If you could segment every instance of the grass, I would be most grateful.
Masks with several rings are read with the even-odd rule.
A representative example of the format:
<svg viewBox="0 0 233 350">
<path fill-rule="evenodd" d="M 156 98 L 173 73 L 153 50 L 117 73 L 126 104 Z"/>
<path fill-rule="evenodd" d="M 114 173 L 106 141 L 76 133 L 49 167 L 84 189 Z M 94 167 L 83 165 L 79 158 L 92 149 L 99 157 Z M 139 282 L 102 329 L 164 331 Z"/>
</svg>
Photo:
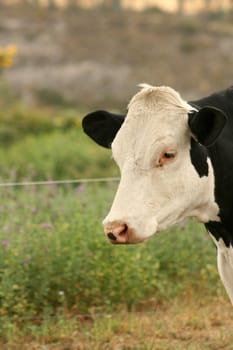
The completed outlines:
<svg viewBox="0 0 233 350">
<path fill-rule="evenodd" d="M 223 300 L 216 308 L 216 304 L 204 305 L 183 302 L 174 300 L 174 304 L 152 309 L 150 313 L 146 312 L 133 313 L 133 314 L 126 313 L 115 315 L 109 315 L 105 316 L 104 320 L 98 317 L 93 326 L 89 336 L 84 333 L 83 340 L 87 350 L 89 348 L 98 349 L 131 349 L 152 350 L 193 349 L 219 349 L 223 348 L 227 349 L 230 345 L 233 338 L 233 333 L 232 328 L 233 323 L 230 312 L 223 309 L 227 306 Z"/>
<path fill-rule="evenodd" d="M 231 349 L 233 338 L 233 326 L 232 311 L 228 302 L 223 298 L 214 299 L 210 301 L 203 300 L 192 294 L 193 299 L 174 298 L 173 303 L 166 303 L 160 306 L 151 304 L 149 310 L 130 313 L 125 311 L 105 314 L 93 314 L 88 317 L 78 317 L 74 315 L 62 315 L 57 319 L 45 319 L 41 321 L 35 321 L 28 324 L 22 323 L 20 328 L 13 324 L 8 323 L 8 340 L 4 344 L 0 342 L 2 349 L 15 350 L 22 346 L 24 350 L 35 349 L 68 350 L 103 350 L 173 350 L 207 350 Z"/>
</svg>

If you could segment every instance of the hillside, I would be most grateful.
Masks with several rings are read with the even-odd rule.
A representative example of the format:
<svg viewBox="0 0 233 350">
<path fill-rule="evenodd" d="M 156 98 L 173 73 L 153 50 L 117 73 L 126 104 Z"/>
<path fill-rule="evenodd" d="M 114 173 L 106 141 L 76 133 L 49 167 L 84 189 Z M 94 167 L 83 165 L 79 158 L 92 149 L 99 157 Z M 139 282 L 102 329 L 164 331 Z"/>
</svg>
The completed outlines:
<svg viewBox="0 0 233 350">
<path fill-rule="evenodd" d="M 121 14 L 114 14 L 108 11 L 87 11 L 81 10 L 72 12 L 68 11 L 27 10 L 20 8 L 11 8 L 0 11 L 0 44 L 16 43 L 18 49 L 18 56 L 14 67 L 4 73 L 7 81 L 26 103 L 33 103 L 40 95 L 41 100 L 52 99 L 74 101 L 78 104 L 87 108 L 104 107 L 124 108 L 130 97 L 136 90 L 136 85 L 141 82 L 146 82 L 157 85 L 170 85 L 182 93 L 187 99 L 195 98 L 233 84 L 233 23 L 232 18 L 219 15 L 204 17 L 178 17 L 174 15 L 156 12 L 144 13 L 125 12 Z"/>
</svg>

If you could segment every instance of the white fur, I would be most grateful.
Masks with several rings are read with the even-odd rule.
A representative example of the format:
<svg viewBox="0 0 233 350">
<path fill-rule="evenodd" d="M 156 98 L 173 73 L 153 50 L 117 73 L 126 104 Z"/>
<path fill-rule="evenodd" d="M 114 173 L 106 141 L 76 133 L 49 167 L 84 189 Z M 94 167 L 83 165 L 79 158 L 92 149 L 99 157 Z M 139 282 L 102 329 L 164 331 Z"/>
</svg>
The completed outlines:
<svg viewBox="0 0 233 350">
<path fill-rule="evenodd" d="M 233 248 L 232 246 L 228 247 L 227 248 L 223 241 L 221 238 L 218 242 L 214 237 L 214 236 L 210 234 L 217 248 L 217 264 L 220 277 L 233 306 Z"/>
<path fill-rule="evenodd" d="M 128 114 L 112 145 L 113 157 L 121 170 L 121 180 L 110 212 L 104 221 L 104 224 L 115 222 L 125 222 L 132 230 L 131 243 L 145 240 L 156 232 L 167 228 L 174 224 L 179 222 L 188 217 L 195 217 L 198 221 L 205 222 L 218 220 L 218 208 L 214 199 L 214 179 L 212 166 L 209 161 L 209 175 L 200 177 L 191 162 L 190 155 L 190 139 L 191 135 L 188 126 L 188 112 L 194 108 L 183 100 L 176 91 L 168 87 L 154 87 L 144 84 L 141 91 L 135 95 L 129 104 Z M 158 166 L 160 153 L 167 148 L 176 150 L 177 154 L 175 159 L 162 167 Z"/>
</svg>

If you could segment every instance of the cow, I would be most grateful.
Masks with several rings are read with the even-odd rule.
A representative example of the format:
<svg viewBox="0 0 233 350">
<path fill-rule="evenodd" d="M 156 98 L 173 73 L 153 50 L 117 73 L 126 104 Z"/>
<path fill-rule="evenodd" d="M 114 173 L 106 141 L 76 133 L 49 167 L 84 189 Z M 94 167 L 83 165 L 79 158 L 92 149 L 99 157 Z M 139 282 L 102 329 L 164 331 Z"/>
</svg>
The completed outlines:
<svg viewBox="0 0 233 350">
<path fill-rule="evenodd" d="M 82 124 L 84 132 L 101 146 L 112 149 L 112 156 L 120 169 L 121 177 L 118 189 L 110 211 L 103 222 L 104 232 L 110 242 L 114 244 L 126 244 L 142 242 L 157 232 L 164 230 L 189 217 L 194 218 L 205 225 L 217 248 L 217 263 L 219 274 L 228 295 L 233 305 L 233 86 L 195 101 L 185 101 L 178 92 L 167 86 L 153 86 L 141 83 L 141 89 L 130 101 L 126 116 L 112 113 L 101 110 L 88 114 L 83 120 Z"/>
</svg>

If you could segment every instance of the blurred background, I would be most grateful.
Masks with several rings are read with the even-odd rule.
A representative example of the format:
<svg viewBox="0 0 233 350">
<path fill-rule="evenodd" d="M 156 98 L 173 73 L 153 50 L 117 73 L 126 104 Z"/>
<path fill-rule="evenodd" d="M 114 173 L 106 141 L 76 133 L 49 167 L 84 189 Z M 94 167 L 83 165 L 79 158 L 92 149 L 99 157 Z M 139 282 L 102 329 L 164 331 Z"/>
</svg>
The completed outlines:
<svg viewBox="0 0 233 350">
<path fill-rule="evenodd" d="M 79 183 L 18 186 L 18 182 L 49 180 L 73 180 L 120 175 L 111 158 L 110 152 L 96 145 L 83 134 L 81 124 L 83 116 L 94 109 L 108 109 L 125 113 L 129 100 L 138 89 L 137 84 L 144 82 L 154 85 L 168 85 L 179 91 L 186 100 L 195 99 L 233 85 L 233 0 L 227 0 L 17 0 L 0 0 L 0 239 L 0 349 L 19 349 L 19 343 L 23 349 L 87 350 L 92 349 L 120 350 L 133 349 L 171 350 L 186 349 L 231 349 L 233 340 L 233 325 L 230 304 L 220 281 L 216 267 L 216 252 L 203 226 L 189 221 L 153 238 L 141 245 L 126 247 L 112 247 L 103 238 L 101 222 L 108 211 L 117 187 L 117 182 L 87 184 Z"/>
<path fill-rule="evenodd" d="M 98 107 L 105 107 L 125 109 L 129 98 L 136 92 L 138 83 L 145 82 L 155 85 L 169 85 L 181 92 L 185 98 L 192 99 L 226 87 L 232 84 L 233 44 L 232 36 L 233 4 L 232 0 L 172 0 L 168 1 L 156 0 L 41 0 L 1 0 L 0 18 L 1 22 L 0 35 L 0 42 L 3 46 L 13 42 L 18 51 L 13 67 L 3 74 L 9 85 L 25 104 L 44 103 L 71 103 L 90 109 Z"/>
</svg>

